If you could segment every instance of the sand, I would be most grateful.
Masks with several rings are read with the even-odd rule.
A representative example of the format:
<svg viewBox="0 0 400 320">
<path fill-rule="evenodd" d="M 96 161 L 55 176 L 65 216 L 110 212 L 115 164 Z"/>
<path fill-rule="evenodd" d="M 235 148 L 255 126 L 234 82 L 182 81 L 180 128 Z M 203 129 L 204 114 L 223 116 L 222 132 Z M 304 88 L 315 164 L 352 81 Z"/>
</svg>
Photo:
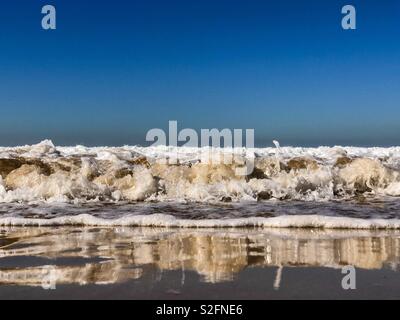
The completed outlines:
<svg viewBox="0 0 400 320">
<path fill-rule="evenodd" d="M 300 229 L 259 230 L 255 229 L 207 229 L 203 230 L 183 229 L 125 228 L 38 227 L 21 227 L 17 228 L 0 228 L 0 299 L 225 299 L 400 299 L 400 274 L 397 270 L 400 257 L 400 233 L 396 231 L 375 231 Z M 342 268 L 346 265 L 353 265 L 356 271 L 356 290 L 346 290 L 342 289 Z"/>
</svg>

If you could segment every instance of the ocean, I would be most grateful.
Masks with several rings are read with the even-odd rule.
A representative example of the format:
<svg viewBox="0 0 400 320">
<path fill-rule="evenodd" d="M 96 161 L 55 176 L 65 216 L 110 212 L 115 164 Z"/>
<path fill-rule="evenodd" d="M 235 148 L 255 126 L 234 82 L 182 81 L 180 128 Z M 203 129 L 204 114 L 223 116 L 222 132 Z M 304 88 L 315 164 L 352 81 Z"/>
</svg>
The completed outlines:
<svg viewBox="0 0 400 320">
<path fill-rule="evenodd" d="M 397 282 L 400 257 L 400 148 L 321 147 L 311 148 L 287 147 L 240 149 L 123 146 L 119 147 L 60 147 L 47 140 L 35 145 L 0 148 L 0 298 L 85 298 L 177 299 L 182 298 L 230 299 L 319 298 L 397 297 Z M 357 286 L 366 290 L 344 291 L 342 287 L 342 268 L 349 265 L 357 269 Z M 237 175 L 242 169 L 250 163 L 252 171 Z M 314 290 L 307 289 L 311 282 Z"/>
<path fill-rule="evenodd" d="M 51 141 L 47 140 L 35 145 L 0 149 L 0 225 L 18 226 L 23 225 L 39 226 L 58 225 L 191 227 L 298 227 L 365 229 L 400 229 L 400 207 L 398 197 L 400 193 L 400 147 L 379 148 L 335 147 L 302 148 L 296 147 L 222 149 L 173 147 L 160 146 L 154 147 L 125 146 L 121 147 L 55 147 Z M 253 162 L 252 171 L 245 175 L 237 175 L 235 170 L 249 159 Z M 230 155 L 231 162 L 224 162 Z"/>
</svg>

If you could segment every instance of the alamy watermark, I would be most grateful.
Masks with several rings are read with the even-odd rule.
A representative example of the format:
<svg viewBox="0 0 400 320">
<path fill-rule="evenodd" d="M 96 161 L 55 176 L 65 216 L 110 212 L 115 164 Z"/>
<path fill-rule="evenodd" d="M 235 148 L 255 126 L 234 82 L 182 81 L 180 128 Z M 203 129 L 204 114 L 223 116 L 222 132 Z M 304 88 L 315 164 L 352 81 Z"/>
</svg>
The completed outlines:
<svg viewBox="0 0 400 320">
<path fill-rule="evenodd" d="M 46 5 L 42 7 L 42 9 L 41 13 L 44 14 L 43 19 L 42 17 L 41 25 L 44 30 L 55 30 L 56 28 L 56 8 L 52 5 Z"/>
<path fill-rule="evenodd" d="M 356 10 L 354 6 L 352 5 L 344 5 L 342 9 L 342 14 L 346 14 L 345 15 L 342 19 L 342 28 L 345 30 L 355 30 L 356 28 Z"/>
<path fill-rule="evenodd" d="M 356 270 L 354 266 L 349 265 L 342 268 L 342 274 L 346 274 L 345 275 L 342 280 L 341 285 L 344 290 L 355 290 L 356 288 Z"/>
<path fill-rule="evenodd" d="M 57 271 L 55 267 L 53 266 L 44 266 L 42 270 L 42 280 L 41 285 L 44 290 L 54 290 L 56 289 L 57 275 Z"/>
<path fill-rule="evenodd" d="M 224 129 L 220 130 L 216 129 L 200 129 L 200 136 L 196 130 L 188 128 L 178 131 L 178 121 L 169 121 L 168 134 L 163 130 L 158 128 L 152 129 L 146 134 L 146 142 L 153 142 L 150 146 L 159 146 L 197 148 L 196 151 L 199 155 L 201 163 L 214 165 L 219 164 L 236 164 L 235 174 L 241 176 L 246 176 L 252 173 L 254 169 L 254 136 L 254 129 Z M 181 148 L 173 148 L 167 158 L 159 159 L 159 163 L 168 164 L 178 164 L 182 159 L 185 154 L 181 152 Z M 242 152 L 240 154 L 236 152 L 239 148 Z"/>
<path fill-rule="evenodd" d="M 356 30 L 356 10 L 355 6 L 349 4 L 342 7 L 341 12 L 344 16 L 343 16 L 341 21 L 341 25 L 344 30 Z M 56 9 L 54 5 L 46 4 L 48 5 L 43 6 L 41 12 L 44 16 L 42 18 L 41 25 L 44 30 L 56 30 Z"/>
</svg>

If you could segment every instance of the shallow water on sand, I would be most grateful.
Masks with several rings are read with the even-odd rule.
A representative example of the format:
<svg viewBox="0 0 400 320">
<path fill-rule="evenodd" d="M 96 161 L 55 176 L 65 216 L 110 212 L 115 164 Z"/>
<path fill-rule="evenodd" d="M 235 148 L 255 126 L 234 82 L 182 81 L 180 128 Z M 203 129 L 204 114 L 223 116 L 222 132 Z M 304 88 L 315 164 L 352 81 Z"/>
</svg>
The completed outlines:
<svg viewBox="0 0 400 320">
<path fill-rule="evenodd" d="M 272 201 L 229 203 L 155 202 L 117 203 L 102 202 L 73 204 L 61 203 L 47 203 L 40 202 L 35 204 L 19 203 L 0 204 L 0 226 L 102 226 L 167 227 L 203 228 L 212 227 L 262 227 L 266 228 L 277 227 L 344 229 L 400 229 L 400 202 L 398 198 L 385 198 L 379 199 L 362 197 L 356 200 L 316 202 L 292 201 Z"/>
<path fill-rule="evenodd" d="M 175 202 L 175 201 L 161 203 L 153 202 L 122 202 L 118 203 L 104 202 L 71 204 L 65 203 L 47 203 L 39 202 L 34 204 L 30 203 L 0 203 L 0 219 L 6 217 L 47 219 L 84 214 L 88 214 L 94 217 L 112 220 L 134 215 L 150 215 L 159 214 L 170 215 L 178 219 L 204 220 L 209 219 L 227 219 L 261 217 L 275 217 L 287 215 L 313 215 L 373 219 L 400 219 L 400 199 L 392 197 L 380 198 L 370 198 L 360 197 L 356 200 L 340 201 L 310 202 L 300 201 L 275 201 L 228 203 Z"/>
<path fill-rule="evenodd" d="M 398 267 L 400 260 L 400 231 L 292 229 L 184 229 L 115 227 L 111 228 L 77 227 L 1 227 L 0 232 L 0 298 L 49 298 L 60 297 L 67 298 L 72 291 L 76 298 L 173 298 L 201 297 L 216 298 L 217 293 L 228 298 L 251 298 L 298 297 L 305 296 L 309 289 L 297 286 L 308 279 L 308 286 L 312 285 L 316 295 L 321 290 L 329 295 L 336 293 L 341 297 L 351 294 L 341 289 L 341 268 L 346 265 L 353 265 L 360 274 L 359 287 L 371 288 L 396 297 L 399 281 Z M 253 292 L 243 297 L 250 284 L 254 285 Z M 388 285 L 381 284 L 389 274 L 392 280 Z M 234 284 L 239 291 L 235 293 L 228 290 Z M 43 290 L 53 284 L 56 290 Z M 372 281 L 366 272 L 378 278 Z M 118 288 L 123 291 L 114 292 L 112 288 Z M 325 282 L 330 276 L 332 281 Z M 391 285 L 394 291 L 389 291 Z"/>
</svg>

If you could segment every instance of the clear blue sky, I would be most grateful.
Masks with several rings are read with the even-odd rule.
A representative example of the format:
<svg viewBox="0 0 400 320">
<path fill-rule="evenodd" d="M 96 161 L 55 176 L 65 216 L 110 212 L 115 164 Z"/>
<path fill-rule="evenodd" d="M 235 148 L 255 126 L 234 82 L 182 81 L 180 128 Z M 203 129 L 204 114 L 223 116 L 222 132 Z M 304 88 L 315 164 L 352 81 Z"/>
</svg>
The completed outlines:
<svg viewBox="0 0 400 320">
<path fill-rule="evenodd" d="M 254 128 L 258 145 L 269 146 L 274 138 L 284 145 L 400 145 L 400 1 L 323 1 L 299 0 L 287 1 L 188 0 L 104 1 L 82 0 L 2 0 L 0 8 L 0 145 L 28 144 L 49 138 L 59 145 L 116 145 L 144 143 L 145 134 L 151 127 L 167 128 L 168 120 L 178 120 L 180 128 Z M 41 6 L 52 3 L 57 9 L 57 31 L 41 30 Z M 341 28 L 341 7 L 351 3 L 357 8 L 357 30 L 345 31 Z"/>
</svg>

